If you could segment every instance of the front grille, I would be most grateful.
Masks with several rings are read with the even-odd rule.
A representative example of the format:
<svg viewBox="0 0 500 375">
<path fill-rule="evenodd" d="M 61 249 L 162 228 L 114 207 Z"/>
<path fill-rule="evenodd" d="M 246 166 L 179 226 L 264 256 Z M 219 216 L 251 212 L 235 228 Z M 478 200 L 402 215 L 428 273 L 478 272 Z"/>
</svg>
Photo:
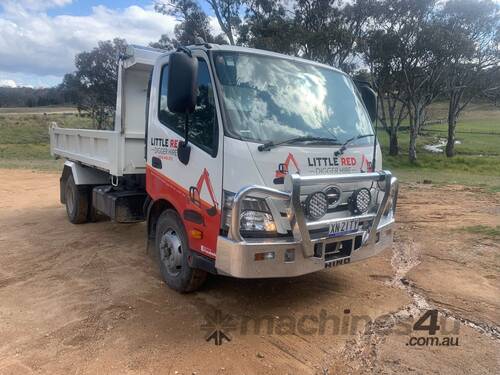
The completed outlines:
<svg viewBox="0 0 500 375">
<path fill-rule="evenodd" d="M 340 204 L 337 206 L 333 208 L 328 208 L 327 213 L 340 212 L 344 211 L 348 211 L 348 204 L 346 203 L 342 204 Z"/>
</svg>

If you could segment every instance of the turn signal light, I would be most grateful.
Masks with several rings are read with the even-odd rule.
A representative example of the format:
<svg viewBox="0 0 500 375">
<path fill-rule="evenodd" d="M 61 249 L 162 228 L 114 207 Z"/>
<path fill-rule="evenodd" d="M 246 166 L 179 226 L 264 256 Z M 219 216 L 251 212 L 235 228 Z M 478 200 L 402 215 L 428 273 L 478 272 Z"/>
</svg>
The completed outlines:
<svg viewBox="0 0 500 375">
<path fill-rule="evenodd" d="M 255 261 L 270 260 L 275 259 L 275 252 L 265 252 L 261 253 L 255 253 L 254 255 L 254 259 Z"/>
<path fill-rule="evenodd" d="M 194 239 L 202 239 L 203 237 L 203 232 L 199 230 L 195 229 L 192 229 L 190 233 L 191 233 L 191 237 Z"/>
</svg>

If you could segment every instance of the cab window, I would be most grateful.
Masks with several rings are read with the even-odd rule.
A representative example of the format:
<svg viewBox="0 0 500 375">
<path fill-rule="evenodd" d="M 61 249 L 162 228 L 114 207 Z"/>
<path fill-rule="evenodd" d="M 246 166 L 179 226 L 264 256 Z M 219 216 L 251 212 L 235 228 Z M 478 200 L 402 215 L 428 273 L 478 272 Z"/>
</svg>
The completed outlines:
<svg viewBox="0 0 500 375">
<path fill-rule="evenodd" d="M 214 94 L 208 67 L 206 61 L 202 59 L 198 59 L 198 91 L 196 107 L 194 112 L 190 115 L 189 132 L 189 141 L 213 156 L 217 154 L 217 143 L 218 137 Z M 176 114 L 169 111 L 167 106 L 168 84 L 168 66 L 167 64 L 162 67 L 159 101 L 159 118 L 160 122 L 184 138 L 185 114 Z"/>
</svg>

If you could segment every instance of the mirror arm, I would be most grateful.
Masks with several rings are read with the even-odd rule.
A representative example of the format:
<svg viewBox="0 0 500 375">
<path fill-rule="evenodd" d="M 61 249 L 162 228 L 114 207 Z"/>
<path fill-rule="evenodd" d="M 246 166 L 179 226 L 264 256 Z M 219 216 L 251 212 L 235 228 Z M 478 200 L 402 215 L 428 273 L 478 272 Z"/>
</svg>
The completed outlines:
<svg viewBox="0 0 500 375">
<path fill-rule="evenodd" d="M 189 132 L 189 113 L 190 112 L 186 111 L 185 116 L 185 128 L 184 141 L 180 143 L 177 150 L 178 156 L 179 161 L 185 165 L 189 164 L 190 156 L 190 152 L 191 148 L 188 144 Z"/>
<path fill-rule="evenodd" d="M 190 112 L 186 111 L 185 116 L 185 122 L 184 143 L 187 147 L 188 144 L 189 130 L 189 113 Z"/>
</svg>

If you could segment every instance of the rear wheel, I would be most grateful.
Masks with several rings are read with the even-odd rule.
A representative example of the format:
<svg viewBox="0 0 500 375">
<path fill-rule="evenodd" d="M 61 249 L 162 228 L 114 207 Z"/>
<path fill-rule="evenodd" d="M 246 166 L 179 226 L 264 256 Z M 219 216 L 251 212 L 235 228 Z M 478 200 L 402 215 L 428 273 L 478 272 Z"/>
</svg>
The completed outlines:
<svg viewBox="0 0 500 375">
<path fill-rule="evenodd" d="M 189 264 L 189 250 L 187 238 L 185 230 L 179 215 L 173 210 L 168 209 L 164 211 L 160 216 L 157 223 L 156 230 L 155 246 L 162 276 L 169 287 L 177 291 L 184 293 L 197 290 L 204 282 L 207 275 L 205 271 L 193 268 Z"/>
<path fill-rule="evenodd" d="M 70 222 L 74 224 L 78 224 L 87 222 L 88 218 L 90 198 L 89 189 L 85 186 L 80 186 L 76 185 L 74 179 L 71 174 L 66 180 L 65 189 L 65 198 L 67 215 Z"/>
</svg>

